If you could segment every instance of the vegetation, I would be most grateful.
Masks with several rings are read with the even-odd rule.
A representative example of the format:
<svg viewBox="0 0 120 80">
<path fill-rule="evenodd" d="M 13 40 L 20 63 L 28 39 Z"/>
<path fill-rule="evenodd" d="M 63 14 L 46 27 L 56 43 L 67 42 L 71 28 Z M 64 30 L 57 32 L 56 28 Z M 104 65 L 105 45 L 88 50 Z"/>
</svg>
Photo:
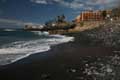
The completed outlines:
<svg viewBox="0 0 120 80">
<path fill-rule="evenodd" d="M 112 17 L 120 17 L 120 9 L 119 8 L 116 8 L 112 9 Z"/>
<path fill-rule="evenodd" d="M 105 9 L 103 12 L 102 10 L 102 14 L 104 20 L 105 19 L 107 15 L 107 13 Z"/>
<path fill-rule="evenodd" d="M 54 24 L 65 23 L 66 21 L 65 22 L 65 18 L 64 14 L 60 16 L 55 17 L 57 18 L 56 19 L 50 20 L 45 23 L 46 26 L 51 26 L 54 22 Z"/>
<path fill-rule="evenodd" d="M 84 26 L 84 22 L 80 22 L 80 27 L 83 27 Z"/>
<path fill-rule="evenodd" d="M 74 23 L 65 21 L 65 17 L 64 14 L 60 16 L 55 17 L 57 18 L 53 20 L 49 20 L 49 21 L 45 23 L 45 27 L 41 30 L 66 30 L 71 29 L 75 27 L 75 24 Z"/>
<path fill-rule="evenodd" d="M 65 22 L 65 18 L 64 14 L 60 16 L 57 16 L 57 17 L 56 21 L 59 22 Z"/>
</svg>

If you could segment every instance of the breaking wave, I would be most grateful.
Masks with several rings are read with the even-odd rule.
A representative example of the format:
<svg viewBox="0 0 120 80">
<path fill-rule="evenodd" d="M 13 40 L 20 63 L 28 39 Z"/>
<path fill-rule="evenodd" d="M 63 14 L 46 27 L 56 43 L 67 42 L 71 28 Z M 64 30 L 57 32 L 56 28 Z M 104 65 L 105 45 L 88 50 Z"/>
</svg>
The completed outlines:
<svg viewBox="0 0 120 80">
<path fill-rule="evenodd" d="M 49 35 L 49 33 L 47 32 L 35 31 L 30 31 L 32 32 L 36 35 Z"/>
<path fill-rule="evenodd" d="M 43 35 L 47 35 L 50 37 L 48 38 L 36 39 L 25 41 L 16 41 L 8 44 L 4 44 L 0 49 L 0 65 L 3 65 L 11 63 L 16 61 L 20 59 L 28 56 L 32 54 L 46 51 L 50 50 L 50 46 L 59 44 L 64 43 L 71 41 L 75 40 L 74 39 L 73 37 L 69 37 L 60 35 L 48 35 L 48 33 L 44 32 L 45 33 L 37 32 L 33 32 L 34 34 L 39 35 L 39 36 L 45 34 Z"/>
<path fill-rule="evenodd" d="M 17 31 L 14 29 L 5 29 L 2 31 Z"/>
</svg>

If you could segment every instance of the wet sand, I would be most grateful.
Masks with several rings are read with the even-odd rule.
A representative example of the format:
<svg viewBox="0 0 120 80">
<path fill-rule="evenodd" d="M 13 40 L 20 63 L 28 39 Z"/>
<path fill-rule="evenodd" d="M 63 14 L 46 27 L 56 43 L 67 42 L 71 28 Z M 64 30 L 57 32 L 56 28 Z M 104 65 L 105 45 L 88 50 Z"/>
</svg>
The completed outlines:
<svg viewBox="0 0 120 80">
<path fill-rule="evenodd" d="M 116 50 L 110 47 L 99 46 L 97 45 L 91 44 L 91 39 L 86 38 L 88 37 L 83 36 L 83 34 L 76 33 L 74 34 L 69 34 L 70 36 L 74 36 L 76 41 L 67 43 L 54 46 L 51 47 L 53 48 L 49 51 L 41 53 L 34 54 L 28 57 L 11 64 L 5 66 L 1 66 L 0 69 L 0 80 L 85 80 L 85 78 L 88 80 L 93 80 L 93 76 L 88 76 L 84 71 L 87 63 L 88 64 L 95 63 L 100 57 L 100 61 L 103 62 L 107 60 L 109 60 L 104 57 L 111 56 L 115 53 L 112 52 Z M 95 64 L 92 65 L 96 66 Z"/>
</svg>

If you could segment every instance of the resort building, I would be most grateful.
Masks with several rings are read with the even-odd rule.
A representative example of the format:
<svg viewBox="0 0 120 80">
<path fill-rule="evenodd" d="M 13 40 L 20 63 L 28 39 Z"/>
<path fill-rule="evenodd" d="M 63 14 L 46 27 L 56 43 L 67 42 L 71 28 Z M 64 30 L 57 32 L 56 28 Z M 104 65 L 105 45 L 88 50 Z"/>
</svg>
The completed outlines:
<svg viewBox="0 0 120 80">
<path fill-rule="evenodd" d="M 96 11 L 87 11 L 81 12 L 81 14 L 80 15 L 76 17 L 75 22 L 78 22 L 76 23 L 83 21 L 96 21 L 103 20 L 103 14 L 102 16 L 103 12 L 104 11 L 98 10 Z M 111 11 L 110 10 L 106 10 L 106 15 L 110 15 L 111 13 Z"/>
</svg>

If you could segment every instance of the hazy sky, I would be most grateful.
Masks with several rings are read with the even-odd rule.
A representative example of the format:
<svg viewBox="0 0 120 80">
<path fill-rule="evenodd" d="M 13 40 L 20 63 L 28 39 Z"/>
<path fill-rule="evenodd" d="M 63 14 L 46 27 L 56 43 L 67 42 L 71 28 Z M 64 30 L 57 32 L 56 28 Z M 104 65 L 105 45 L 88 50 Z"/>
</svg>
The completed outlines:
<svg viewBox="0 0 120 80">
<path fill-rule="evenodd" d="M 67 20 L 71 20 L 75 18 L 82 10 L 97 9 L 101 9 L 114 7 L 118 5 L 118 1 L 120 0 L 0 0 L 0 24 L 8 24 L 6 23 L 20 25 L 24 22 L 27 23 L 25 22 L 34 23 L 44 23 L 44 22 L 54 18 L 54 17 L 58 15 L 65 14 L 65 15 L 67 18 Z"/>
</svg>

